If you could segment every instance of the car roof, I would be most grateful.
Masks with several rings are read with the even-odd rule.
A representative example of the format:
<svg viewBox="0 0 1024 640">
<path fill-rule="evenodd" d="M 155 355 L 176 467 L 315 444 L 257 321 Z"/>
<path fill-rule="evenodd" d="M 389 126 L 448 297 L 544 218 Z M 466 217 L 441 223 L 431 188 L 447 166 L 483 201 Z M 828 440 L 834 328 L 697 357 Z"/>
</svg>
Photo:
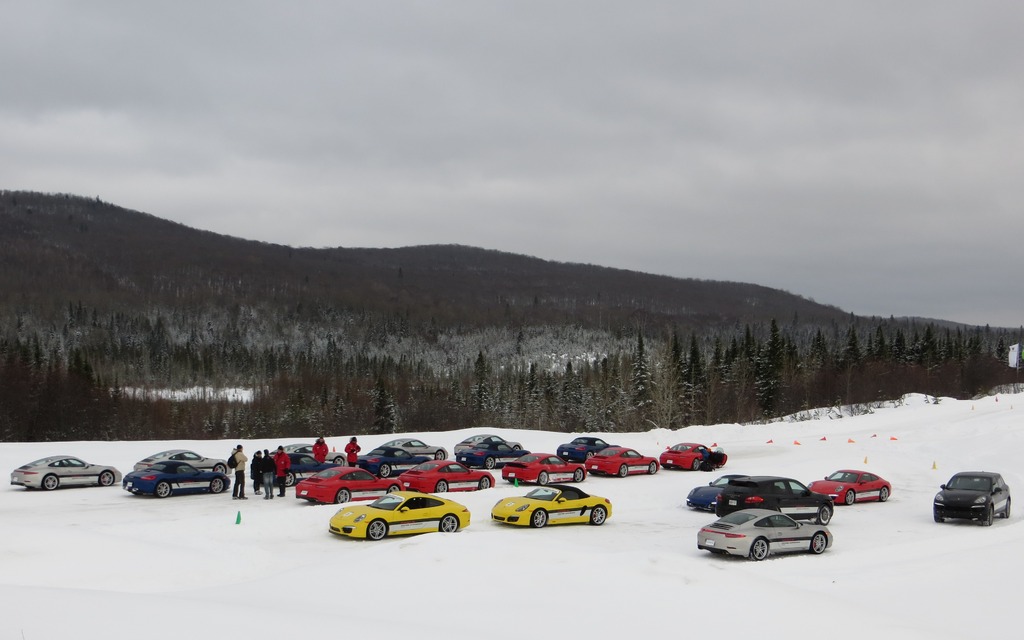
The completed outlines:
<svg viewBox="0 0 1024 640">
<path fill-rule="evenodd" d="M 1001 477 L 1001 474 L 995 472 L 975 471 L 966 471 L 964 472 L 959 472 L 955 473 L 952 477 L 970 476 L 985 477 L 995 479 Z"/>
</svg>

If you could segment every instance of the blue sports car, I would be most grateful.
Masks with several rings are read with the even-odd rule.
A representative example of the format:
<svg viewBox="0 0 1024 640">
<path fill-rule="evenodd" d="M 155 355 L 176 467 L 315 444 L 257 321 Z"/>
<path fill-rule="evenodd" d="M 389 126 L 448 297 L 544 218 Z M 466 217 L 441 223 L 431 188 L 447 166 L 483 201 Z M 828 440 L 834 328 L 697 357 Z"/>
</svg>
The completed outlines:
<svg viewBox="0 0 1024 640">
<path fill-rule="evenodd" d="M 584 462 L 593 456 L 598 452 L 610 446 L 614 446 L 597 437 L 577 437 L 569 443 L 559 445 L 555 453 L 563 459 L 569 461 Z"/>
<path fill-rule="evenodd" d="M 732 478 L 742 477 L 742 474 L 726 474 L 714 480 L 707 485 L 698 486 L 691 490 L 686 499 L 687 506 L 694 509 L 714 512 L 716 503 L 717 497 Z"/>
<path fill-rule="evenodd" d="M 122 480 L 122 489 L 137 495 L 153 495 L 159 498 L 164 498 L 171 495 L 197 493 L 221 493 L 230 487 L 230 479 L 226 474 L 213 471 L 201 471 L 185 462 L 173 461 L 157 462 L 148 468 L 127 473 Z"/>
<path fill-rule="evenodd" d="M 514 448 L 506 443 L 489 442 L 476 444 L 474 448 L 458 452 L 457 460 L 468 467 L 480 467 L 492 469 L 502 466 L 506 463 L 531 452 Z"/>
<path fill-rule="evenodd" d="M 382 446 L 374 449 L 367 454 L 359 456 L 356 465 L 380 477 L 385 478 L 402 473 L 424 462 L 434 460 L 433 456 L 414 455 L 403 449 L 387 446 Z"/>
<path fill-rule="evenodd" d="M 290 461 L 290 465 L 288 470 L 285 474 L 285 484 L 289 487 L 293 486 L 299 481 L 312 476 L 321 471 L 342 465 L 334 462 L 329 462 L 319 463 L 312 455 L 305 453 L 288 453 Z"/>
</svg>

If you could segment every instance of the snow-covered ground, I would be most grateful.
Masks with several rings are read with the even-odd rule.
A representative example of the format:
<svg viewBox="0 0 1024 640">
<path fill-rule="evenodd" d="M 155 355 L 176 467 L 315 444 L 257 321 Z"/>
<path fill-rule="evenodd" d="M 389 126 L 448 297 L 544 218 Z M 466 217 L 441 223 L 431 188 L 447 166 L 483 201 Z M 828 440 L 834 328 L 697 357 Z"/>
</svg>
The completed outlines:
<svg viewBox="0 0 1024 640">
<path fill-rule="evenodd" d="M 63 634 L 82 639 L 263 636 L 270 637 L 484 637 L 739 637 L 750 632 L 760 637 L 901 638 L 943 639 L 1009 633 L 1020 625 L 1014 586 L 1024 571 L 1023 393 L 965 401 L 910 396 L 903 405 L 860 416 L 752 426 L 720 425 L 613 435 L 609 439 L 652 455 L 681 440 L 721 445 L 731 457 L 722 472 L 787 475 L 808 483 L 840 468 L 866 468 L 890 480 L 895 488 L 889 502 L 837 507 L 831 526 L 836 542 L 823 556 L 787 555 L 760 562 L 714 556 L 696 549 L 696 531 L 715 516 L 684 508 L 687 491 L 720 474 L 663 470 L 654 476 L 587 479 L 582 488 L 613 501 L 613 516 L 603 527 L 566 526 L 535 530 L 505 527 L 488 521 L 490 508 L 502 497 L 526 492 L 504 482 L 487 491 L 447 494 L 472 510 L 472 526 L 454 535 L 433 534 L 368 542 L 334 538 L 326 530 L 335 508 L 286 499 L 231 501 L 229 494 L 173 497 L 165 500 L 132 496 L 118 487 L 31 491 L 8 485 L 0 487 L 0 639 L 50 640 Z M 930 503 L 940 484 L 961 469 L 1001 471 L 1021 501 L 1012 518 L 986 528 L 970 523 L 933 523 Z M 9 470 L 45 455 L 65 453 L 130 471 L 136 461 L 159 450 L 181 445 L 208 456 L 226 457 L 235 441 L 15 443 L 0 445 L 0 468 Z M 568 436 L 550 432 L 498 430 L 533 451 L 553 451 Z M 420 433 L 427 442 L 451 447 L 470 432 Z M 288 442 L 245 441 L 247 451 Z M 387 438 L 362 438 L 364 451 Z M 328 443 L 340 449 L 349 434 L 340 434 Z"/>
</svg>

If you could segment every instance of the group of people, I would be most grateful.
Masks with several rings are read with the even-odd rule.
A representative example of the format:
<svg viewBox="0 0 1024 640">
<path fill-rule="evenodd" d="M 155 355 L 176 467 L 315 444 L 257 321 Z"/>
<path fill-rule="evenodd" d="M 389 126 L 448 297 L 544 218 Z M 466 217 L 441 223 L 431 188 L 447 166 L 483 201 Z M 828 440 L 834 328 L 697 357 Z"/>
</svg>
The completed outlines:
<svg viewBox="0 0 1024 640">
<path fill-rule="evenodd" d="M 245 475 L 246 463 L 249 463 L 250 478 L 253 482 L 253 490 L 256 495 L 262 495 L 265 500 L 273 499 L 275 484 L 278 490 L 278 497 L 285 497 L 286 479 L 292 461 L 282 445 L 273 454 L 268 450 L 256 450 L 250 464 L 248 456 L 244 452 L 243 445 L 238 444 L 229 457 L 229 466 L 235 470 L 235 480 L 231 499 L 246 500 L 245 491 Z M 347 465 L 356 466 L 361 449 L 356 437 L 352 437 L 345 447 Z M 322 435 L 313 446 L 312 453 L 317 462 L 322 463 L 326 461 L 328 449 L 325 439 Z"/>
</svg>

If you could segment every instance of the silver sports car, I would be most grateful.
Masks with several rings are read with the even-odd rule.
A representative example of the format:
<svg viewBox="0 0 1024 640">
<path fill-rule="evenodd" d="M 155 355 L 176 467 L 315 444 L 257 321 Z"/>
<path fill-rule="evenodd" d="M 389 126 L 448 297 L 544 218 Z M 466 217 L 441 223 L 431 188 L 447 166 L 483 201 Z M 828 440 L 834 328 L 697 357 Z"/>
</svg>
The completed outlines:
<svg viewBox="0 0 1024 640">
<path fill-rule="evenodd" d="M 36 489 L 53 490 L 63 486 L 86 486 L 90 485 L 109 486 L 121 483 L 122 473 L 112 466 L 91 464 L 71 456 L 52 456 L 31 462 L 14 470 L 11 475 L 11 484 Z"/>
<path fill-rule="evenodd" d="M 283 446 L 285 453 L 300 453 L 313 455 L 313 444 L 303 443 L 295 443 Z M 346 454 L 342 451 L 329 451 L 325 461 L 334 463 L 338 465 L 346 465 Z"/>
<path fill-rule="evenodd" d="M 443 447 L 428 445 L 421 440 L 413 438 L 401 438 L 384 443 L 381 447 L 392 447 L 402 449 L 413 455 L 421 455 L 430 456 L 437 460 L 442 460 L 447 459 L 448 453 Z"/>
<path fill-rule="evenodd" d="M 506 440 L 500 436 L 489 434 L 482 434 L 468 437 L 454 446 L 454 451 L 457 453 L 476 448 L 479 444 L 500 443 L 506 444 L 515 450 L 522 450 L 522 445 L 518 442 L 512 442 Z"/>
<path fill-rule="evenodd" d="M 227 473 L 227 461 L 223 459 L 206 458 L 192 451 L 177 449 L 173 449 L 154 454 L 134 464 L 134 470 L 138 471 L 149 467 L 158 462 L 173 461 L 185 462 L 200 470 L 211 470 L 220 473 Z"/>
<path fill-rule="evenodd" d="M 715 522 L 701 528 L 697 537 L 697 547 L 714 553 L 744 556 L 754 560 L 763 560 L 773 553 L 800 552 L 822 553 L 831 545 L 833 538 L 827 526 L 807 522 L 799 522 L 786 515 L 773 510 L 757 509 L 745 509 L 727 514 Z"/>
</svg>

